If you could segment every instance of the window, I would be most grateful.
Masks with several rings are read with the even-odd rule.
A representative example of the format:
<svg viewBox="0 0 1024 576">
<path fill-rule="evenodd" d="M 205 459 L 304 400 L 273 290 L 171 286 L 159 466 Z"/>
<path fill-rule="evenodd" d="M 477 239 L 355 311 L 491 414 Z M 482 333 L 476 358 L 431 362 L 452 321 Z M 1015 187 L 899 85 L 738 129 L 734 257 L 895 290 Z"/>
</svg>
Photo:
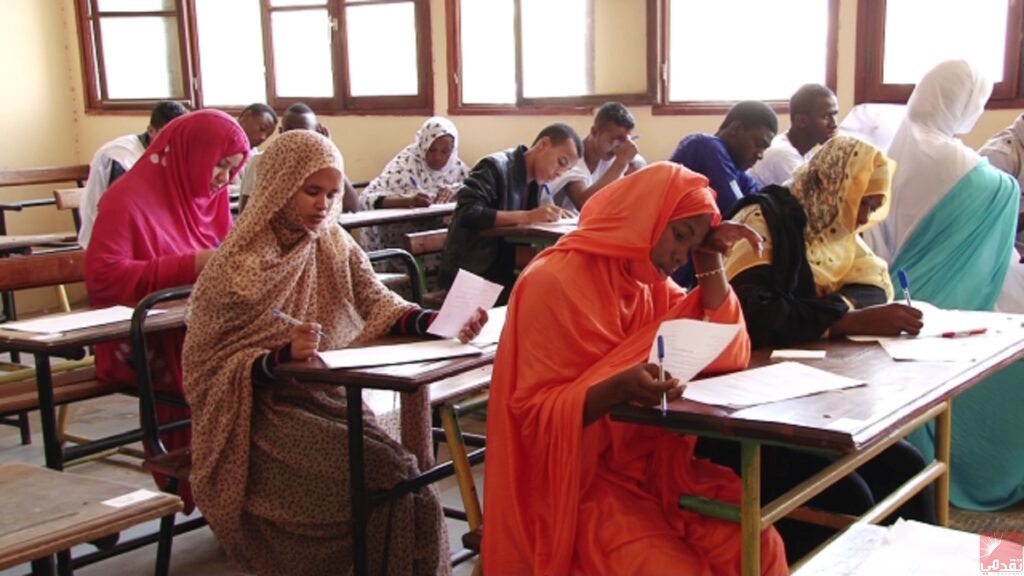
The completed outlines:
<svg viewBox="0 0 1024 576">
<path fill-rule="evenodd" d="M 449 113 L 492 113 L 530 111 L 542 108 L 548 111 L 576 109 L 614 99 L 629 103 L 649 102 L 647 51 L 647 0 L 624 0 L 612 2 L 593 0 L 446 0 L 450 80 L 449 85 Z"/>
<path fill-rule="evenodd" d="M 659 100 L 654 112 L 723 113 L 732 103 L 742 100 L 758 100 L 785 103 L 797 88 L 806 83 L 822 83 L 835 90 L 838 13 L 838 0 L 717 0 L 713 2 L 695 2 L 691 0 L 661 0 L 658 50 L 660 75 Z"/>
<path fill-rule="evenodd" d="M 431 114 L 432 104 L 428 0 L 77 0 L 88 109 L 148 109 L 155 101 L 168 98 L 187 101 L 195 107 L 211 106 L 237 108 L 262 100 L 279 109 L 301 100 L 324 112 Z"/>
<path fill-rule="evenodd" d="M 905 102 L 919 78 L 940 61 L 959 58 L 970 61 L 996 84 L 989 107 L 1012 107 L 1024 104 L 1021 73 L 1022 31 L 1024 24 L 1024 9 L 1018 0 L 931 0 L 927 5 L 927 22 L 922 21 L 920 3 L 915 0 L 867 0 L 859 6 L 857 47 L 857 67 L 856 102 Z"/>
</svg>

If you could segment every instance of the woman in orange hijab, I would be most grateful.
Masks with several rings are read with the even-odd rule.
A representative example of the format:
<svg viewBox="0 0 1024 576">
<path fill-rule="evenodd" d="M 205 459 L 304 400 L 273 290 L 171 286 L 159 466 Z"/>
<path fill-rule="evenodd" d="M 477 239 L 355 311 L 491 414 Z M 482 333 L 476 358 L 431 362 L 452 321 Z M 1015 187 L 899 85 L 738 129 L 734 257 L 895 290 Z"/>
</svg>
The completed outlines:
<svg viewBox="0 0 1024 576">
<path fill-rule="evenodd" d="M 579 227 L 533 261 L 516 282 L 492 377 L 485 490 L 486 529 L 482 556 L 485 574 L 738 574 L 740 569 L 739 525 L 678 509 L 677 498 L 683 493 L 739 502 L 741 481 L 731 470 L 693 457 L 694 440 L 654 428 L 614 422 L 607 415 L 612 406 L 630 402 L 656 406 L 665 391 L 672 400 L 683 394 L 678 380 L 658 381 L 656 366 L 644 363 L 659 324 L 666 319 L 691 318 L 723 323 L 743 323 L 741 310 L 725 279 L 721 254 L 741 237 L 757 245 L 761 240 L 749 227 L 721 221 L 707 179 L 678 165 L 659 162 L 601 190 L 584 206 Z M 706 370 L 711 372 L 745 369 L 749 360 L 750 343 L 744 330 Z M 782 542 L 773 528 L 762 532 L 762 573 L 787 573 Z M 699 286 L 688 295 L 667 277 L 685 262 L 693 249 Z"/>
</svg>

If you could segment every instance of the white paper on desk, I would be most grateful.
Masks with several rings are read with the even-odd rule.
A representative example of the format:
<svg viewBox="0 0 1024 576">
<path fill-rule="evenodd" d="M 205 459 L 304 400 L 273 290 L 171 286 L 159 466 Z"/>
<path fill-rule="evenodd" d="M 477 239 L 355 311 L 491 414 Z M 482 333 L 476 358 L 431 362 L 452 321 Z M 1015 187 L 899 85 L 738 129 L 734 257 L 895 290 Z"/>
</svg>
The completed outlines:
<svg viewBox="0 0 1024 576">
<path fill-rule="evenodd" d="M 121 508 L 146 500 L 159 496 L 161 493 L 144 489 L 141 489 L 113 498 L 101 502 L 101 504 L 116 508 Z"/>
<path fill-rule="evenodd" d="M 982 574 L 981 566 L 989 566 L 980 556 L 979 547 L 982 542 L 979 535 L 922 523 L 900 519 L 889 529 L 882 542 L 857 568 L 853 574 L 857 576 L 875 576 L 879 574 L 899 574 L 904 576 L 954 574 Z M 1019 544 L 1004 540 L 996 546 L 991 558 L 1006 558 L 1005 554 L 1021 558 L 1021 548 Z M 1014 573 L 1020 573 L 1020 562 Z M 988 569 L 987 573 L 993 574 L 997 572 Z"/>
<path fill-rule="evenodd" d="M 999 317 L 1006 316 L 1005 314 L 941 309 L 927 302 L 913 299 L 913 307 L 921 311 L 923 326 L 917 338 L 939 337 L 945 332 L 964 332 L 983 328 L 990 329 L 990 324 Z M 862 335 L 847 336 L 847 339 L 855 341 L 880 341 L 889 338 L 880 336 Z M 905 335 L 903 336 L 913 338 L 914 336 Z"/>
<path fill-rule="evenodd" d="M 735 337 L 741 327 L 736 324 L 723 324 L 687 319 L 678 319 L 662 322 L 651 346 L 648 362 L 658 363 L 657 334 L 663 337 L 665 346 L 664 369 L 681 382 L 688 382 L 715 359 Z"/>
<path fill-rule="evenodd" d="M 443 304 L 437 316 L 428 328 L 428 333 L 447 338 L 456 338 L 464 326 L 476 312 L 478 308 L 489 309 L 494 306 L 503 289 L 501 285 L 491 282 L 461 268 L 457 274 L 451 287 L 448 291 Z"/>
<path fill-rule="evenodd" d="M 774 360 L 779 359 L 805 360 L 822 359 L 826 358 L 826 350 L 791 349 L 774 349 L 769 358 Z"/>
<path fill-rule="evenodd" d="M 859 386 L 867 382 L 841 376 L 796 362 L 788 361 L 762 367 L 691 382 L 684 389 L 683 397 L 701 403 L 738 408 L 767 403 L 814 394 L 826 391 Z"/>
<path fill-rule="evenodd" d="M 472 340 L 469 343 L 474 346 L 483 347 L 498 343 L 507 315 L 507 306 L 503 306 L 493 308 L 487 311 L 488 316 L 488 320 L 479 334 Z"/>
<path fill-rule="evenodd" d="M 420 342 L 342 349 L 317 353 L 329 369 L 349 368 L 403 364 L 463 356 L 483 354 L 479 348 L 453 340 L 429 340 Z"/>
<path fill-rule="evenodd" d="M 879 343 L 892 359 L 898 361 L 965 362 L 974 361 L 991 356 L 994 352 L 1012 345 L 1019 337 L 997 334 L 987 334 L 954 338 L 890 338 L 879 340 Z"/>
<path fill-rule="evenodd" d="M 125 306 L 112 306 L 114 307 L 47 316 L 32 320 L 5 323 L 1 326 L 6 329 L 45 334 L 54 334 L 131 320 L 134 310 Z M 149 315 L 163 313 L 163 310 L 150 310 Z"/>
</svg>

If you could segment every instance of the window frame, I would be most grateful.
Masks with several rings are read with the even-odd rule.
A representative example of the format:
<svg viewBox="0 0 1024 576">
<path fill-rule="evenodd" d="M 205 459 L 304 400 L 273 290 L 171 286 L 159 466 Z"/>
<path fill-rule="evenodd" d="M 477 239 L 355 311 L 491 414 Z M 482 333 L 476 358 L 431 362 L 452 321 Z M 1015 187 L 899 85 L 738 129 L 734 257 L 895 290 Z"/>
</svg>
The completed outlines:
<svg viewBox="0 0 1024 576">
<path fill-rule="evenodd" d="M 297 102 L 305 102 L 318 113 L 334 115 L 432 115 L 434 106 L 430 15 L 429 0 L 328 0 L 325 7 L 334 24 L 331 39 L 331 54 L 335 96 L 327 98 L 280 97 L 276 95 L 270 12 L 301 10 L 313 5 L 270 8 L 270 0 L 259 0 L 263 42 L 262 58 L 265 69 L 266 103 L 280 111 Z M 346 6 L 411 3 L 415 13 L 418 94 L 403 96 L 350 96 L 347 37 L 344 33 Z M 101 16 L 174 16 L 177 20 L 179 55 L 181 61 L 183 98 L 174 98 L 193 109 L 204 108 L 201 67 L 197 31 L 195 0 L 173 0 L 174 11 L 132 12 L 98 12 L 98 0 L 75 0 L 76 18 L 78 28 L 86 112 L 102 114 L 148 111 L 161 99 L 112 100 L 106 97 L 106 80 L 103 70 L 101 34 L 93 23 Z M 241 111 L 245 105 L 216 107 L 230 111 Z"/>
<path fill-rule="evenodd" d="M 590 115 L 596 107 L 608 101 L 617 101 L 627 105 L 646 105 L 652 103 L 654 91 L 651 32 L 654 20 L 652 16 L 658 0 L 644 0 L 647 8 L 647 49 L 645 66 L 647 79 L 645 91 L 629 93 L 596 94 L 581 96 L 527 98 L 523 96 L 521 0 L 514 0 L 514 35 L 515 46 L 516 104 L 491 104 L 463 103 L 460 79 L 462 75 L 461 40 L 461 17 L 460 0 L 445 0 L 445 20 L 447 63 L 448 115 L 528 115 L 547 114 L 570 115 Z M 593 68 L 593 49 L 591 49 L 591 58 L 588 67 Z"/>
<path fill-rule="evenodd" d="M 719 115 L 727 113 L 730 108 L 739 101 L 734 100 L 702 101 L 669 101 L 668 57 L 670 36 L 669 0 L 658 0 L 657 21 L 655 32 L 650 35 L 654 44 L 652 49 L 656 54 L 656 71 L 653 75 L 657 82 L 656 99 L 652 106 L 652 115 Z M 839 5 L 839 0 L 826 0 L 828 4 L 828 17 L 825 52 L 826 63 L 824 84 L 834 92 L 837 92 Z M 788 100 L 765 100 L 777 113 L 789 113 L 789 104 Z"/>
<path fill-rule="evenodd" d="M 884 57 L 884 37 L 886 10 L 886 0 L 861 0 L 858 10 L 856 37 L 857 47 L 855 65 L 855 103 L 876 102 L 906 104 L 916 84 L 884 84 L 882 77 Z M 1006 41 L 1004 48 L 1004 62 L 1003 81 L 995 84 L 992 95 L 985 109 L 997 109 L 1018 108 L 1024 106 L 1024 73 L 1020 70 L 1024 62 L 1024 0 L 1010 0 L 1008 7 Z"/>
</svg>

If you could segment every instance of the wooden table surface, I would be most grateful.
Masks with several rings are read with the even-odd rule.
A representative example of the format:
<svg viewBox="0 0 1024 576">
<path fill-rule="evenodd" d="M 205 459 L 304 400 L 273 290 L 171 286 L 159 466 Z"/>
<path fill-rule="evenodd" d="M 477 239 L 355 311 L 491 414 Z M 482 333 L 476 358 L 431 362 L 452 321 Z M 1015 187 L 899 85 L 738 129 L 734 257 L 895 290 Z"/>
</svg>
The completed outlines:
<svg viewBox="0 0 1024 576">
<path fill-rule="evenodd" d="M 436 204 L 427 207 L 415 208 L 391 208 L 368 210 L 352 213 L 343 213 L 339 219 L 341 226 L 347 229 L 418 220 L 436 217 L 448 216 L 453 214 L 456 204 L 452 203 Z"/>
</svg>

